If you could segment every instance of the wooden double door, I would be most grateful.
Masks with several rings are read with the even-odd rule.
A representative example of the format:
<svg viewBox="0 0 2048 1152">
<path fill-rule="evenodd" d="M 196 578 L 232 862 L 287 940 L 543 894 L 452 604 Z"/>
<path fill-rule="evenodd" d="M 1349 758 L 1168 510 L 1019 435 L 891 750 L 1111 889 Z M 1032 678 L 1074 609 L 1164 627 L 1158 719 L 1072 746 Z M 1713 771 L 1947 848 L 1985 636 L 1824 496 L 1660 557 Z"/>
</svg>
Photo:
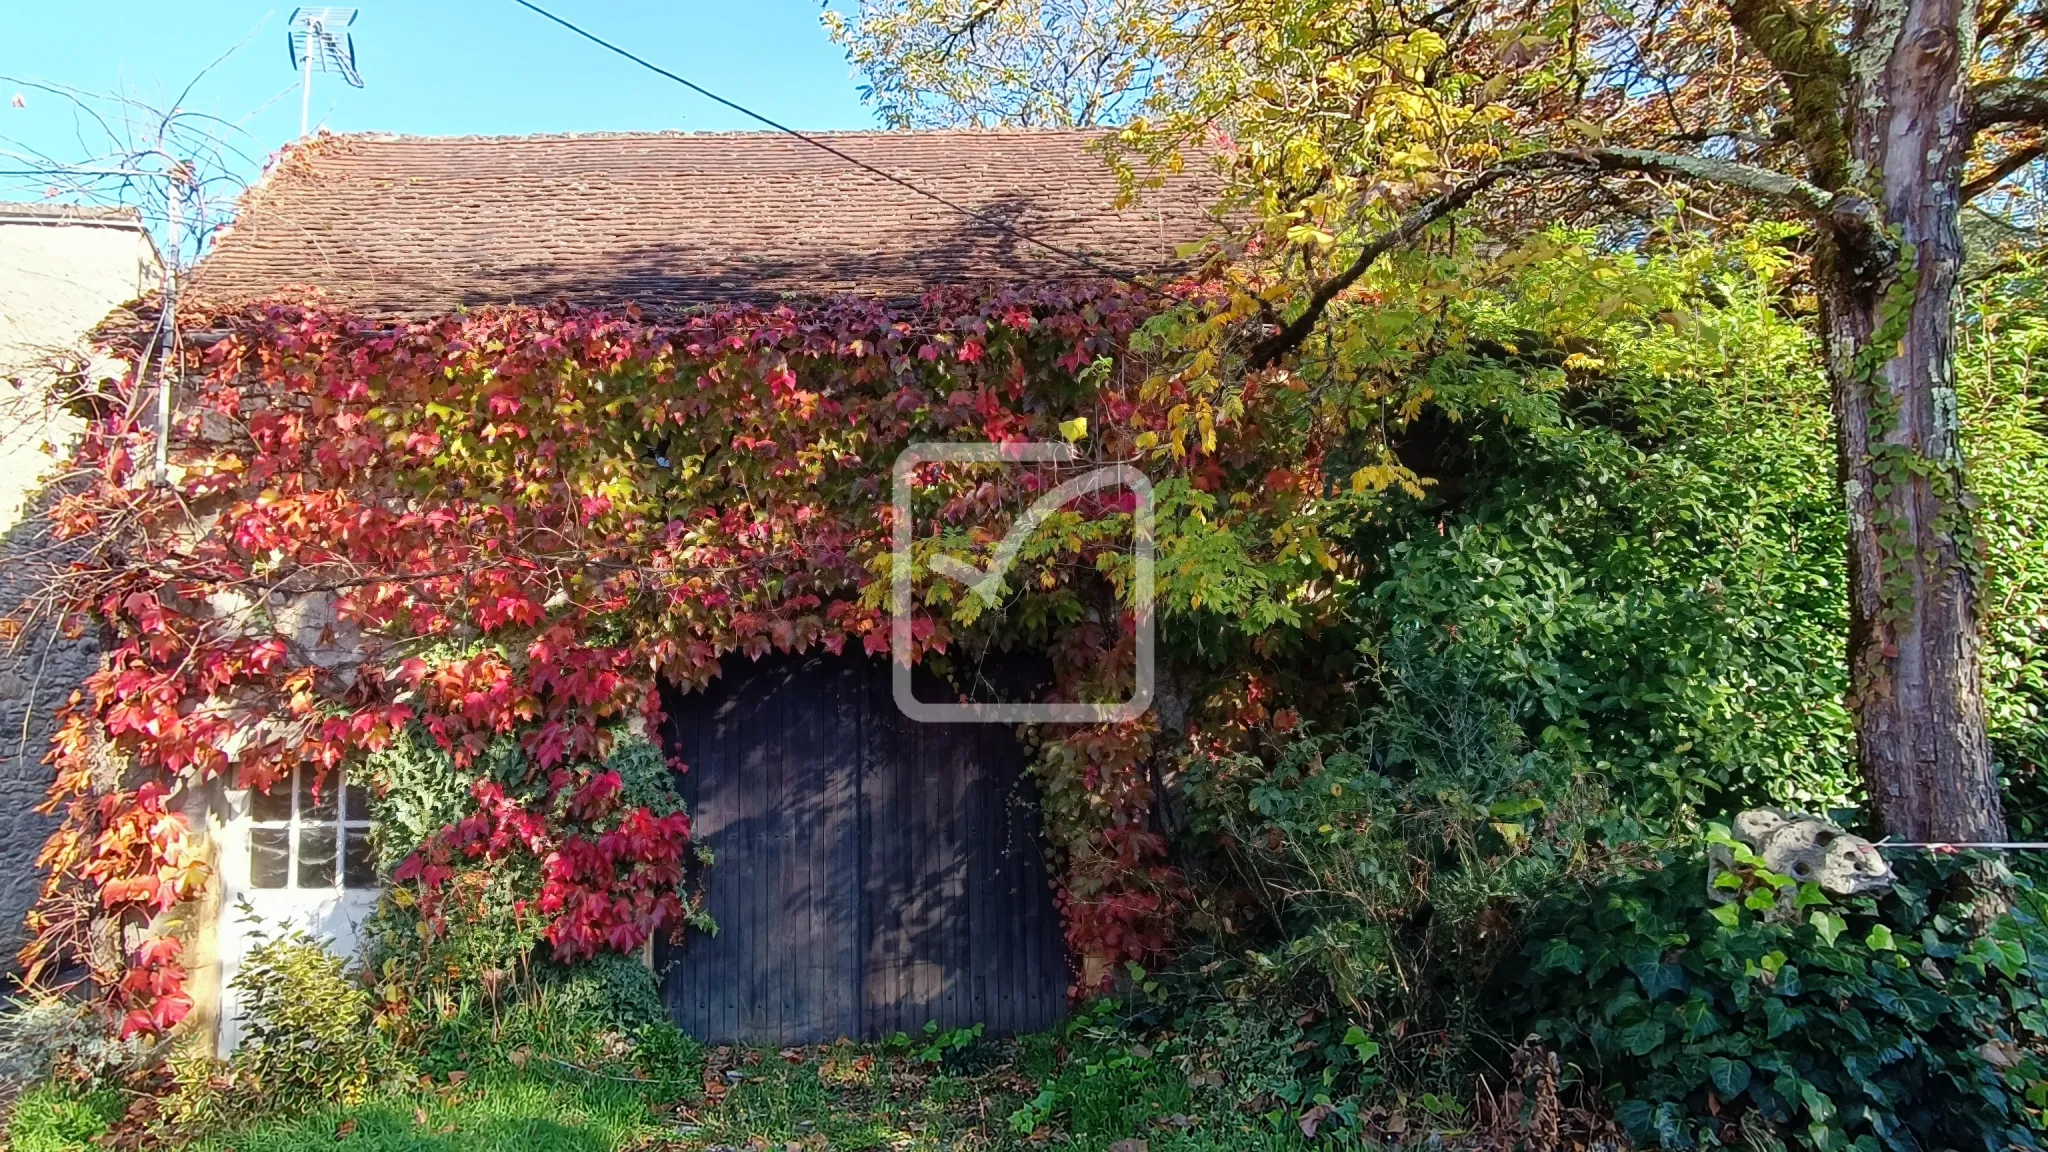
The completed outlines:
<svg viewBox="0 0 2048 1152">
<path fill-rule="evenodd" d="M 704 1041 L 793 1044 L 916 1033 L 930 1020 L 947 1029 L 982 1023 L 994 1034 L 1039 1030 L 1064 1014 L 1069 970 L 1043 861 L 1038 810 L 1022 751 L 1007 725 L 915 723 L 894 707 L 886 662 L 852 654 L 729 660 L 723 675 L 703 693 L 669 695 L 666 748 L 689 766 L 681 781 L 697 839 L 717 855 L 703 877 L 716 935 L 693 931 L 659 955 L 665 1002 L 678 1026 Z"/>
</svg>

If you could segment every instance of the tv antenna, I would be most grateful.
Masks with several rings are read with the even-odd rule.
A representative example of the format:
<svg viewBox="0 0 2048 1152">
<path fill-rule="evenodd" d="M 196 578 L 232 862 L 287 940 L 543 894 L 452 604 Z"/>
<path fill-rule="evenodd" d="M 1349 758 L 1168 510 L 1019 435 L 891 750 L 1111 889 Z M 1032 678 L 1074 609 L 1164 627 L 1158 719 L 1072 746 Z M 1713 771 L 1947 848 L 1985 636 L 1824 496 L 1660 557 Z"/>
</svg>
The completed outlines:
<svg viewBox="0 0 2048 1152">
<path fill-rule="evenodd" d="M 312 77 L 315 71 L 339 74 L 351 86 L 361 88 L 364 83 L 356 67 L 352 37 L 345 31 L 357 15 L 357 9 L 337 7 L 304 7 L 295 9 L 290 19 L 287 40 L 292 64 L 302 77 L 301 136 L 307 135 Z"/>
</svg>

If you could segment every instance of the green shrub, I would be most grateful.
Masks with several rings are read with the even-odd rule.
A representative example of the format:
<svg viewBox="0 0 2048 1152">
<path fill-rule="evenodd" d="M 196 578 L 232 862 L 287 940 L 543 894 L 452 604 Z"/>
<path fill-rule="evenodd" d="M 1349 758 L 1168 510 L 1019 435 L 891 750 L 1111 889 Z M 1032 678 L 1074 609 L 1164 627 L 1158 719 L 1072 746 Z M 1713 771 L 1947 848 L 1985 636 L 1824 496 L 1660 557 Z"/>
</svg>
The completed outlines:
<svg viewBox="0 0 2048 1152">
<path fill-rule="evenodd" d="M 236 1074 L 253 1082 L 270 1110 L 286 1112 L 327 1104 L 348 1104 L 360 1101 L 391 1063 L 374 1025 L 368 991 L 347 969 L 345 963 L 300 929 L 261 939 L 250 952 L 232 982 L 247 1014 L 243 1041 L 230 1061 Z"/>
<path fill-rule="evenodd" d="M 1575 770 L 1573 758 L 1524 747 L 1522 730 L 1473 669 L 1452 657 L 1398 644 L 1384 656 L 1376 686 L 1384 702 L 1359 725 L 1339 733 L 1301 735 L 1267 761 L 1252 755 L 1196 762 L 1187 775 L 1195 826 L 1226 847 L 1232 874 L 1253 884 L 1257 900 L 1228 912 L 1242 942 L 1255 945 L 1241 971 L 1242 947 L 1227 949 L 1219 975 L 1230 975 L 1235 998 L 1271 1002 L 1273 1020 L 1232 1021 L 1230 1035 L 1258 1038 L 1307 1011 L 1368 1026 L 1382 1043 L 1399 1034 L 1431 1035 L 1446 1041 L 1429 1053 L 1412 1043 L 1389 1048 L 1387 1058 L 1436 1063 L 1439 1053 L 1458 1059 L 1473 1031 L 1487 1028 L 1478 998 L 1493 967 L 1512 950 L 1519 915 L 1563 884 L 1605 868 L 1604 790 Z M 1319 1048 L 1334 1038 L 1294 1035 L 1283 1029 L 1266 1039 Z M 1265 1067 L 1265 1076 L 1295 1076 L 1291 1061 Z"/>
<path fill-rule="evenodd" d="M 2048 834 L 2048 501 L 2048 375 L 2048 295 L 2040 272 L 2023 265 L 2019 271 L 1973 283 L 1964 294 L 1964 321 L 1958 332 L 1958 378 L 1969 483 L 1978 501 L 1973 524 L 1986 549 L 1979 603 L 1983 606 L 1985 705 L 1993 752 L 2006 782 L 2006 814 L 2018 839 L 2038 839 Z"/>
<path fill-rule="evenodd" d="M 0 1011 L 0 1084 L 24 1085 L 52 1078 L 94 1086 L 119 1079 L 149 1064 L 151 1046 L 141 1038 L 116 1039 L 83 999 L 36 990 L 7 1001 Z"/>
<path fill-rule="evenodd" d="M 663 1084 L 694 1087 L 700 1084 L 704 1062 L 703 1044 L 680 1030 L 673 1022 L 664 1019 L 643 1025 L 634 1031 L 634 1062 L 641 1074 Z"/>
<path fill-rule="evenodd" d="M 542 882 L 540 859 L 517 852 L 500 859 L 458 860 L 444 886 L 433 923 L 422 919 L 415 888 L 394 883 L 364 927 L 368 968 L 374 975 L 379 1022 L 399 1049 L 423 1054 L 429 1068 L 458 1067 L 491 1051 L 509 1051 L 524 1045 L 571 1060 L 622 1054 L 639 1031 L 666 1019 L 651 975 L 636 957 L 604 952 L 575 966 L 556 963 L 544 941 L 549 919 L 536 908 Z M 390 870 L 436 830 L 477 811 L 471 788 L 484 779 L 506 787 L 525 804 L 546 804 L 526 754 L 512 737 L 497 738 L 471 765 L 459 767 L 416 725 L 369 761 L 378 792 L 373 808 L 381 865 Z M 659 746 L 641 736 L 620 732 L 605 765 L 621 777 L 621 804 L 667 815 L 683 809 L 674 774 Z"/>
<path fill-rule="evenodd" d="M 636 957 L 606 951 L 572 966 L 548 966 L 541 979 L 558 1020 L 580 1023 L 587 1028 L 629 1034 L 643 1027 L 668 1019 L 652 972 Z"/>
<path fill-rule="evenodd" d="M 1412 640 L 1459 660 L 1537 749 L 1567 751 L 1636 815 L 1662 822 L 1768 799 L 1831 806 L 1855 793 L 1842 654 L 1847 618 L 1841 575 L 1845 525 L 1834 485 L 1812 483 L 1835 467 L 1826 388 L 1811 334 L 1783 309 L 1784 235 L 1763 228 L 1710 249 L 1683 249 L 1644 262 L 1616 261 L 1581 237 L 1558 234 L 1529 245 L 1533 277 L 1515 291 L 1485 296 L 1477 333 L 1522 350 L 1585 340 L 1590 351 L 1563 368 L 1473 345 L 1448 351 L 1429 367 L 1429 401 L 1407 453 L 1439 480 L 1422 501 L 1392 504 L 1350 542 L 1363 570 L 1353 606 L 1372 661 L 1390 644 Z M 1639 310 L 1561 312 L 1550 294 L 1591 281 L 1655 305 Z"/>
<path fill-rule="evenodd" d="M 2039 1053 L 2048 1034 L 2039 994 L 2048 970 L 2048 898 L 2000 869 L 1958 862 L 1902 861 L 1899 884 L 1882 896 L 1832 901 L 1813 887 L 1768 874 L 1738 851 L 1742 884 L 1726 904 L 1709 898 L 1706 866 L 1695 853 L 1608 886 L 1561 896 L 1527 945 L 1531 972 L 1514 982 L 1523 1024 L 1549 1041 L 1609 1103 L 1639 1146 L 1673 1148 L 1739 1146 L 1763 1129 L 1795 1147 L 1821 1149 L 2032 1148 L 2048 1093 Z M 1979 913 L 1972 892 L 2005 904 L 2003 913 Z"/>
</svg>

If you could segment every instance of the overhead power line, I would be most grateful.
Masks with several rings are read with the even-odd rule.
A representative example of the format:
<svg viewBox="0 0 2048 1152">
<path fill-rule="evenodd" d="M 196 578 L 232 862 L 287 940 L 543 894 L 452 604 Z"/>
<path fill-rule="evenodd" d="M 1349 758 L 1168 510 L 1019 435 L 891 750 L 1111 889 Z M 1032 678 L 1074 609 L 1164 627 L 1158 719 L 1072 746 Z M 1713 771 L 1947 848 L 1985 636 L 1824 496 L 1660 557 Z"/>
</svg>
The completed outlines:
<svg viewBox="0 0 2048 1152">
<path fill-rule="evenodd" d="M 1105 276 L 1129 283 L 1137 282 L 1131 273 L 1107 267 L 1087 256 L 1035 237 L 996 217 L 977 211 L 845 152 L 822 139 L 793 128 L 720 95 L 600 37 L 527 0 L 514 2 L 595 44 L 768 127 L 824 151 L 853 166 L 902 187 L 926 199 Z"/>
</svg>

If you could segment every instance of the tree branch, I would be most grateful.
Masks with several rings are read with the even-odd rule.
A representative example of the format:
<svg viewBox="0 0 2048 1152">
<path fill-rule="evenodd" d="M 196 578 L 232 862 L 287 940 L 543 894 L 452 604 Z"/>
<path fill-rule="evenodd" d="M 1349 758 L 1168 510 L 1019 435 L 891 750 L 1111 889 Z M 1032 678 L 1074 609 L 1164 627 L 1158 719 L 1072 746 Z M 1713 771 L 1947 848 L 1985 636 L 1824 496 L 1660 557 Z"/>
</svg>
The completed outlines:
<svg viewBox="0 0 2048 1152">
<path fill-rule="evenodd" d="M 1466 205 L 1481 192 L 1509 176 L 1546 167 L 1555 167 L 1566 161 L 1561 154 L 1545 152 L 1516 160 L 1485 170 L 1464 183 L 1425 202 L 1390 229 L 1367 243 L 1346 269 L 1317 288 L 1300 315 L 1256 344 L 1248 356 L 1253 370 L 1268 366 L 1305 341 L 1333 300 L 1363 276 L 1379 258 L 1387 252 L 1410 243 L 1435 222 Z"/>
<path fill-rule="evenodd" d="M 2042 156 L 2048 147 L 2040 141 L 2014 150 L 2002 157 L 1983 174 L 1965 184 L 1961 191 L 1961 203 L 1967 203 L 1998 185 L 2014 173 Z"/>
<path fill-rule="evenodd" d="M 1844 197 L 1810 182 L 1775 170 L 1733 161 L 1686 154 L 1627 148 L 1602 148 L 1584 154 L 1602 172 L 1629 171 L 1648 172 L 1691 179 L 1738 189 L 1787 202 L 1809 216 L 1834 221 L 1844 210 Z M 1851 209 L 1850 216 L 1860 218 L 1863 213 Z"/>
<path fill-rule="evenodd" d="M 1656 173 L 1730 187 L 1779 200 L 1829 227 L 1869 236 L 1874 228 L 1882 235 L 1882 223 L 1871 204 L 1849 193 L 1837 194 L 1788 174 L 1733 161 L 1639 149 L 1605 148 L 1586 151 L 1547 151 L 1532 153 L 1496 165 L 1420 205 L 1387 230 L 1366 243 L 1346 269 L 1317 287 L 1297 317 L 1253 346 L 1247 357 L 1252 370 L 1264 369 L 1301 345 L 1315 328 L 1331 303 L 1365 274 L 1385 254 L 1412 242 L 1436 222 L 1466 206 L 1477 195 L 1505 179 L 1545 170 L 1574 169 L 1593 174 L 1624 171 Z"/>
<path fill-rule="evenodd" d="M 960 40 L 972 37 L 980 26 L 1005 6 L 1007 0 L 989 0 L 973 12 L 959 25 L 948 30 L 941 43 L 943 51 L 951 52 Z"/>
<path fill-rule="evenodd" d="M 1773 67 L 1789 96 L 1789 119 L 1815 180 L 1836 185 L 1845 179 L 1848 145 L 1843 115 L 1850 68 L 1835 43 L 1833 29 L 1824 17 L 1804 9 L 1794 0 L 1722 0 L 1732 22 Z"/>
<path fill-rule="evenodd" d="M 1789 120 L 1779 119 L 1771 122 L 1767 133 L 1760 133 L 1734 126 L 1671 133 L 1663 138 L 1675 143 L 1699 144 L 1721 139 L 1731 139 L 1761 147 L 1795 142 L 1794 126 Z"/>
<path fill-rule="evenodd" d="M 2010 77 L 2005 79 L 1975 86 L 1970 93 L 1971 107 L 1970 125 L 1973 130 L 2008 123 L 2048 124 L 2048 80 Z"/>
</svg>

